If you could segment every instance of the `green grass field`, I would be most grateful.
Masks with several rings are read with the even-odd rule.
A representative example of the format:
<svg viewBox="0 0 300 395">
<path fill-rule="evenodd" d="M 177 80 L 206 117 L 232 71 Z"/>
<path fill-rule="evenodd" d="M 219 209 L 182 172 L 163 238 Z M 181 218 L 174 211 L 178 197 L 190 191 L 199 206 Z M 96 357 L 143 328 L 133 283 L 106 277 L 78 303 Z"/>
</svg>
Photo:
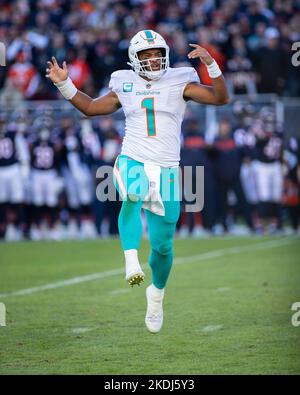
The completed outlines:
<svg viewBox="0 0 300 395">
<path fill-rule="evenodd" d="M 157 334 L 150 334 L 143 325 L 146 305 L 145 289 L 151 280 L 150 271 L 146 268 L 146 282 L 140 287 L 130 288 L 125 282 L 123 272 L 123 257 L 119 241 L 40 242 L 36 243 L 0 244 L 0 302 L 5 303 L 7 311 L 7 325 L 0 328 L 0 374 L 284 374 L 300 374 L 300 327 L 291 326 L 292 304 L 300 300 L 300 238 L 286 238 L 217 238 L 203 240 L 175 240 L 175 262 L 166 292 L 164 305 L 165 319 L 162 331 Z M 146 267 L 149 245 L 148 241 L 143 241 L 140 256 Z"/>
</svg>

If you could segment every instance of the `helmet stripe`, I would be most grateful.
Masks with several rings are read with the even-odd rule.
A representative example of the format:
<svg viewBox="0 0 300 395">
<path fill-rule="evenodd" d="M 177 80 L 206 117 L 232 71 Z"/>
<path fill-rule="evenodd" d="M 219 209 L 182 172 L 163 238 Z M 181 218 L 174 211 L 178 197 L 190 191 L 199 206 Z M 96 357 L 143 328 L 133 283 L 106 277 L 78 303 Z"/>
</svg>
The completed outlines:
<svg viewBox="0 0 300 395">
<path fill-rule="evenodd" d="M 152 34 L 150 30 L 144 30 L 144 32 L 146 36 L 148 44 L 155 44 L 154 37 L 153 38 Z"/>
</svg>

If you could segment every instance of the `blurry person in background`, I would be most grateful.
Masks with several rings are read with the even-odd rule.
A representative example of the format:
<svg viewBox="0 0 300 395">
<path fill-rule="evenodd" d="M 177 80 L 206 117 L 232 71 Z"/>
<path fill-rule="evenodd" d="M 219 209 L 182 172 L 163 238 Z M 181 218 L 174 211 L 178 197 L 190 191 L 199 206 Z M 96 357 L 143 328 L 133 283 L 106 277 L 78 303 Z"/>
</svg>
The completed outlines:
<svg viewBox="0 0 300 395">
<path fill-rule="evenodd" d="M 245 40 L 240 36 L 236 36 L 232 41 L 232 53 L 231 57 L 227 60 L 226 64 L 225 73 L 228 83 L 228 88 L 230 92 L 231 96 L 238 94 L 248 94 L 252 100 L 254 99 L 257 92 L 256 85 L 256 75 L 254 72 L 253 65 L 248 53 Z"/>
<path fill-rule="evenodd" d="M 74 82 L 75 86 L 79 89 L 82 89 L 91 77 L 91 73 L 90 68 L 86 60 L 86 51 L 82 50 L 78 51 L 74 48 L 70 48 L 68 51 L 68 57 L 70 64 L 69 69 L 70 77 Z"/>
<path fill-rule="evenodd" d="M 252 64 L 250 60 L 241 56 L 237 54 L 228 60 L 227 67 L 227 71 L 225 74 L 228 81 L 228 86 L 231 97 L 237 94 L 248 94 L 251 99 L 255 98 L 257 92 L 256 85 L 256 77 L 253 71 Z"/>
<path fill-rule="evenodd" d="M 248 9 L 246 13 L 247 19 L 248 19 L 251 30 L 251 32 L 254 32 L 256 24 L 261 23 L 268 25 L 270 21 L 274 16 L 274 15 L 270 9 L 268 9 L 266 2 L 263 0 L 253 0 L 248 2 Z"/>
<path fill-rule="evenodd" d="M 59 156 L 61 148 L 60 144 L 51 137 L 51 125 L 44 122 L 43 118 L 38 118 L 34 121 L 33 130 L 29 146 L 31 158 L 30 193 L 32 208 L 30 235 L 31 240 L 51 239 L 54 240 L 60 240 L 62 235 L 58 227 L 59 212 L 58 203 L 59 195 L 62 189 L 62 182 L 59 176 Z"/>
<path fill-rule="evenodd" d="M 50 47 L 49 49 L 54 56 L 60 61 L 62 61 L 66 58 L 67 54 L 67 45 L 65 35 L 59 32 L 57 32 L 52 35 L 50 43 Z"/>
<path fill-rule="evenodd" d="M 257 22 L 254 27 L 255 29 L 254 33 L 249 36 L 247 40 L 247 45 L 250 51 L 255 51 L 257 50 L 264 45 L 264 37 L 267 26 L 265 22 Z"/>
<path fill-rule="evenodd" d="M 186 48 L 188 44 L 186 40 L 186 38 L 183 32 L 179 31 L 178 32 L 174 32 L 173 37 L 174 42 L 173 47 L 172 56 L 170 60 L 173 66 L 174 67 L 178 67 L 185 66 L 189 67 L 192 66 L 192 61 L 186 58 Z"/>
<path fill-rule="evenodd" d="M 287 74 L 289 58 L 287 53 L 283 49 L 280 44 L 280 33 L 275 27 L 268 27 L 265 32 L 265 44 L 254 53 L 254 66 L 259 76 L 258 83 L 258 91 L 261 93 L 269 93 L 273 92 L 279 94 L 283 92 L 285 86 Z"/>
<path fill-rule="evenodd" d="M 78 224 L 80 228 L 80 237 L 85 238 L 95 238 L 96 232 L 92 210 L 92 206 L 94 185 L 94 179 L 87 163 L 90 152 L 90 148 L 83 144 L 82 136 L 82 130 L 81 125 L 75 122 L 75 114 L 69 113 L 62 114 L 57 132 L 60 136 L 62 144 L 61 166 L 61 170 L 64 178 L 67 202 L 67 211 L 69 215 L 67 220 L 68 228 L 68 233 L 70 238 L 78 237 Z M 93 146 L 97 149 L 97 144 L 94 140 Z M 99 144 L 99 152 L 101 148 Z"/>
<path fill-rule="evenodd" d="M 237 146 L 241 152 L 242 161 L 240 175 L 242 187 L 251 212 L 251 216 L 255 227 L 256 227 L 257 211 L 258 197 L 254 167 L 253 162 L 255 158 L 255 150 L 256 138 L 252 131 L 252 128 L 255 123 L 255 111 L 253 106 L 248 103 L 242 103 L 236 102 L 234 106 L 234 112 L 237 119 L 236 120 L 237 124 L 233 132 L 234 139 Z"/>
<path fill-rule="evenodd" d="M 32 212 L 31 210 L 30 193 L 30 158 L 29 143 L 34 133 L 32 129 L 33 114 L 24 106 L 21 105 L 16 107 L 16 110 L 14 110 L 9 118 L 8 126 L 9 130 L 13 132 L 23 140 L 25 145 L 25 152 L 28 157 L 25 162 L 23 159 L 20 164 L 21 173 L 22 181 L 24 192 L 24 197 L 21 211 L 22 215 L 22 219 L 21 224 L 19 227 L 24 238 L 30 238 L 30 220 Z"/>
<path fill-rule="evenodd" d="M 27 177 L 29 169 L 29 153 L 27 147 L 26 142 L 22 133 L 17 133 L 15 129 L 10 130 L 8 127 L 8 115 L 2 112 L 0 115 L 0 239 L 4 238 L 9 241 L 17 241 L 22 239 L 23 235 L 22 225 L 24 224 L 24 209 L 23 204 L 25 200 L 25 193 L 23 177 Z"/>
<path fill-rule="evenodd" d="M 3 89 L 1 90 L 0 91 L 0 108 L 3 109 L 5 108 L 9 110 L 17 108 L 20 104 L 23 98 L 23 96 L 21 92 L 17 88 L 15 79 L 11 78 L 6 78 Z"/>
<path fill-rule="evenodd" d="M 221 70 L 223 71 L 225 67 L 225 63 L 226 59 L 216 42 L 214 42 L 212 38 L 208 28 L 201 27 L 197 31 L 197 39 L 201 46 L 206 49 L 217 62 Z M 200 80 L 204 84 L 211 84 L 209 76 L 204 64 L 200 62 L 197 69 Z"/>
<path fill-rule="evenodd" d="M 27 53 L 24 51 L 20 51 L 16 57 L 16 61 L 10 67 L 8 73 L 8 78 L 11 78 L 15 87 L 23 94 L 23 98 L 30 99 L 36 92 L 38 88 L 40 77 L 36 69 L 30 61 L 29 61 Z"/>
<path fill-rule="evenodd" d="M 181 151 L 181 160 L 180 165 L 182 170 L 183 182 L 184 187 L 188 187 L 190 190 L 195 191 L 195 183 L 200 181 L 196 179 L 196 166 L 204 166 L 204 183 L 209 183 L 209 177 L 210 177 L 207 153 L 205 140 L 203 135 L 200 131 L 200 124 L 198 119 L 193 116 L 183 122 L 183 141 Z M 183 201 L 181 207 L 179 237 L 184 238 L 188 237 L 191 231 L 192 237 L 198 237 L 207 236 L 208 232 L 204 228 L 204 220 L 202 212 L 199 211 L 190 213 L 185 210 L 185 202 Z M 184 171 L 186 165 L 192 168 L 192 177 L 184 177 Z M 205 199 L 204 206 L 206 210 L 209 210 L 208 206 L 212 204 L 214 197 L 211 199 Z M 206 191 L 206 185 L 204 184 L 204 194 L 208 192 L 209 188 Z M 183 193 L 183 200 L 185 195 Z"/>
<path fill-rule="evenodd" d="M 227 119 L 222 119 L 219 124 L 219 133 L 214 142 L 214 148 L 216 153 L 215 162 L 215 167 L 217 182 L 217 195 L 219 203 L 220 220 L 225 232 L 229 231 L 235 233 L 238 228 L 234 226 L 235 218 L 233 218 L 233 223 L 230 223 L 228 200 L 230 191 L 234 192 L 236 199 L 236 208 L 235 217 L 242 214 L 250 232 L 253 230 L 253 221 L 251 215 L 250 208 L 245 196 L 241 183 L 240 174 L 243 153 L 234 140 L 231 122 Z"/>
<path fill-rule="evenodd" d="M 121 141 L 114 119 L 110 116 L 99 118 L 99 127 L 98 132 L 101 136 L 102 144 L 102 151 L 101 158 L 98 162 L 98 167 L 103 166 L 109 166 L 113 168 L 115 161 L 121 150 Z M 95 204 L 96 222 L 97 230 L 101 237 L 114 236 L 118 234 L 118 217 L 121 207 L 121 200 L 118 195 L 116 201 L 104 200 L 106 201 L 100 201 L 96 198 Z M 101 183 L 102 179 L 97 179 L 98 183 Z"/>
<path fill-rule="evenodd" d="M 258 210 L 259 216 L 258 233 L 264 233 L 267 219 L 271 220 L 268 231 L 271 233 L 275 233 L 281 230 L 282 225 L 281 220 L 281 204 L 283 189 L 283 170 L 282 166 L 283 144 L 283 133 L 277 129 L 275 115 L 271 108 L 263 107 L 260 112 L 260 119 L 253 125 L 252 130 L 256 139 L 254 168 L 259 202 Z"/>
</svg>

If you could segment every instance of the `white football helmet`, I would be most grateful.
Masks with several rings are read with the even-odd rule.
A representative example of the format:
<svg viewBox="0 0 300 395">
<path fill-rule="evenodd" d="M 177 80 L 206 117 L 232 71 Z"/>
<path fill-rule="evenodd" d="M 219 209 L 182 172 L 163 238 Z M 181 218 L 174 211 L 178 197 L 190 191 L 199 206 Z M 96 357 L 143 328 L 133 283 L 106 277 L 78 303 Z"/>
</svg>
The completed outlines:
<svg viewBox="0 0 300 395">
<path fill-rule="evenodd" d="M 169 48 L 166 42 L 162 36 L 156 32 L 152 30 L 143 30 L 139 32 L 131 39 L 129 48 L 128 53 L 130 61 L 128 63 L 133 69 L 137 73 L 142 76 L 147 77 L 152 80 L 158 80 L 165 73 L 169 66 Z M 163 49 L 163 56 L 158 58 L 153 58 L 150 60 L 160 60 L 160 70 L 152 70 L 151 63 L 149 59 L 145 60 L 139 60 L 138 55 L 139 52 L 144 50 L 151 49 L 156 49 L 154 48 Z"/>
</svg>

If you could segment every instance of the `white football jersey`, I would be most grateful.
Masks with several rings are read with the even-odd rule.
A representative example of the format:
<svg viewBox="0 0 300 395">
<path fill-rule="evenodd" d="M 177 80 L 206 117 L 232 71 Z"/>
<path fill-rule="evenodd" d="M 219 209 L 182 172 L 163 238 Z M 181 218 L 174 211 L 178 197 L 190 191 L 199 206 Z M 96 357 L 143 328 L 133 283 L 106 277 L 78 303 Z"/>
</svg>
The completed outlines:
<svg viewBox="0 0 300 395">
<path fill-rule="evenodd" d="M 199 78 L 194 68 L 190 67 L 181 67 L 179 68 L 169 68 L 163 76 L 157 81 L 147 81 L 131 70 L 122 70 L 112 73 L 109 86 L 112 91 L 116 93 L 123 108 L 125 116 L 125 135 L 123 141 L 121 153 L 143 163 L 157 164 L 163 167 L 175 167 L 179 165 L 180 155 L 180 140 L 181 126 L 186 106 L 186 102 L 183 97 L 184 87 L 191 82 L 199 82 Z"/>
</svg>

